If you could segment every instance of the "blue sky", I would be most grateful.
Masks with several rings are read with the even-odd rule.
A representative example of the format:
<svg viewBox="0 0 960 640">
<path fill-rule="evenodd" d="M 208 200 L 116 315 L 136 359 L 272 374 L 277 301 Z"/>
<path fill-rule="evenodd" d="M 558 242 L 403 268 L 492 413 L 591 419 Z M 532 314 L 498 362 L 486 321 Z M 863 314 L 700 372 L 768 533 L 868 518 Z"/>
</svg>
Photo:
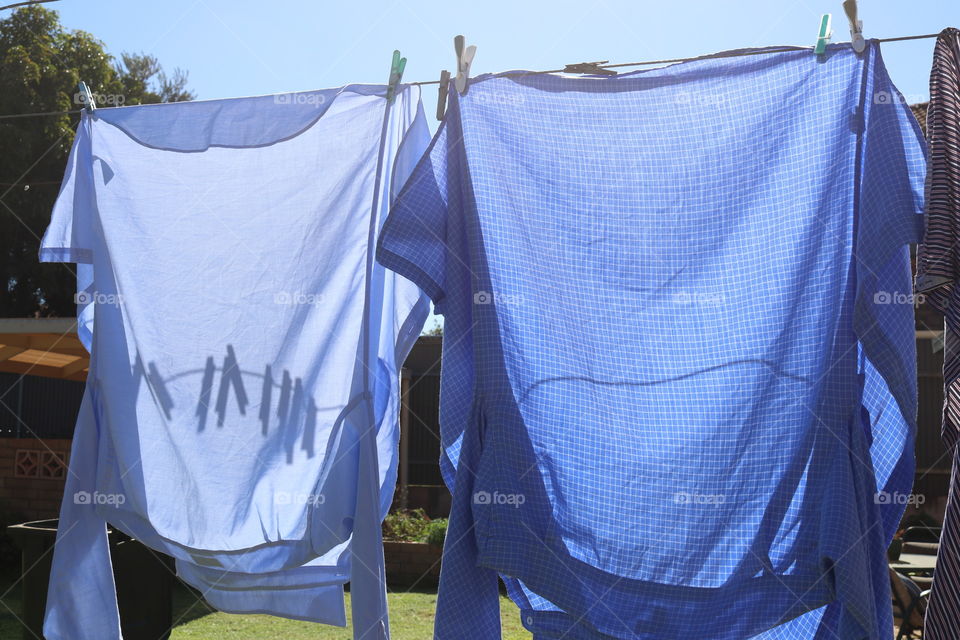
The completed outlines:
<svg viewBox="0 0 960 640">
<path fill-rule="evenodd" d="M 653 2 L 606 0 L 537 2 L 382 0 L 343 2 L 208 0 L 166 0 L 159 2 L 120 0 L 64 0 L 46 5 L 59 11 L 65 26 L 87 30 L 105 42 L 110 52 L 142 51 L 156 55 L 168 70 L 178 66 L 190 72 L 190 85 L 203 99 L 330 87 L 355 82 L 384 82 L 393 49 L 400 49 L 408 59 L 405 80 L 435 80 L 453 61 L 452 37 L 460 32 L 479 47 L 474 69 L 478 73 L 504 70 L 555 68 L 571 62 L 602 60 L 621 62 L 691 56 L 748 46 L 813 44 L 822 12 L 834 13 L 835 40 L 850 39 L 840 0 L 769 0 Z M 860 3 L 866 37 L 886 37 L 936 32 L 947 26 L 960 26 L 960 4 L 955 0 L 865 0 Z M 905 95 L 925 97 L 933 41 L 888 44 L 883 53 L 895 81 Z"/>
<path fill-rule="evenodd" d="M 452 37 L 464 33 L 469 44 L 479 45 L 473 69 L 476 74 L 513 69 L 548 69 L 579 61 L 629 62 L 701 55 L 736 48 L 772 45 L 813 45 L 823 12 L 834 15 L 834 41 L 849 41 L 849 30 L 840 0 L 690 0 L 671 2 L 595 0 L 541 2 L 384 0 L 321 2 L 282 0 L 250 2 L 239 0 L 166 0 L 159 2 L 120 0 L 62 0 L 46 6 L 58 10 L 65 27 L 88 31 L 103 41 L 110 53 L 143 52 L 157 56 L 168 72 L 177 66 L 189 72 L 189 87 L 203 99 L 315 89 L 359 82 L 385 83 L 393 49 L 399 49 L 408 59 L 404 80 L 437 80 L 441 69 L 450 69 L 454 59 Z M 934 33 L 947 26 L 960 26 L 959 0 L 864 0 L 859 3 L 865 36 L 879 38 Z M 885 44 L 883 55 L 894 81 L 910 102 L 926 101 L 933 40 Z M 424 96 L 428 115 L 434 111 L 436 91 L 430 86 Z"/>
</svg>

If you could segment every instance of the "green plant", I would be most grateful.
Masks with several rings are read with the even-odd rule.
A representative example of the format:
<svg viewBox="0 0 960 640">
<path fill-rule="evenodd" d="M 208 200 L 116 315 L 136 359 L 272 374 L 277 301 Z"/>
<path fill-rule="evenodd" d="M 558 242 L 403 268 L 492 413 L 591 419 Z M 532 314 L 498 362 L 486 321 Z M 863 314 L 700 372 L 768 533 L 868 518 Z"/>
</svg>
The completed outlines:
<svg viewBox="0 0 960 640">
<path fill-rule="evenodd" d="M 448 522 L 446 518 L 430 519 L 421 508 L 411 510 L 399 510 L 388 514 L 383 523 L 383 540 L 410 542 L 426 542 L 432 545 L 443 547 Z"/>
<path fill-rule="evenodd" d="M 425 535 L 425 531 L 430 519 L 421 508 L 412 510 L 399 510 L 387 515 L 383 524 L 383 536 L 384 540 L 415 542 L 413 541 L 422 541 Z"/>
<path fill-rule="evenodd" d="M 448 519 L 437 519 L 429 522 L 426 527 L 424 541 L 433 546 L 442 547 L 445 539 L 448 523 Z"/>
</svg>

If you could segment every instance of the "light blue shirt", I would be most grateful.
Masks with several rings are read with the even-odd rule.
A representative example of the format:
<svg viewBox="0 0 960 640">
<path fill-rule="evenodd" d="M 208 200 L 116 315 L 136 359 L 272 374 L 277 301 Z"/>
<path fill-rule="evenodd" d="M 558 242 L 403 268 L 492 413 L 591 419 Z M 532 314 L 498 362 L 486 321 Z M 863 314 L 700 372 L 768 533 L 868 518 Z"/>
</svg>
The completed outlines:
<svg viewBox="0 0 960 640">
<path fill-rule="evenodd" d="M 443 562 L 435 634 L 439 640 L 498 639 L 497 573 L 536 639 L 603 639 L 884 638 L 893 628 L 885 552 L 912 486 L 916 401 L 914 325 L 907 243 L 919 239 L 925 159 L 919 128 L 884 69 L 876 41 L 860 57 L 847 45 L 833 45 L 819 58 L 808 49 L 705 59 L 608 78 L 504 74 L 475 78 L 464 96 L 451 91 L 448 113 L 429 151 L 394 204 L 380 239 L 378 261 L 419 283 L 445 317 L 441 414 L 443 472 L 454 497 Z"/>
<path fill-rule="evenodd" d="M 211 604 L 229 612 L 260 612 L 344 626 L 343 583 L 352 582 L 355 637 L 381 640 L 388 634 L 380 523 L 392 500 L 397 464 L 398 372 L 428 313 L 428 302 L 416 286 L 373 262 L 373 247 L 390 200 L 430 141 L 416 87 L 407 87 L 387 106 L 384 86 L 352 85 L 344 88 L 274 96 L 104 109 L 83 116 L 51 223 L 42 242 L 41 260 L 78 262 L 81 335 L 91 352 L 90 374 L 75 436 L 52 571 L 44 632 L 52 640 L 103 640 L 120 636 L 106 531 L 108 524 L 177 559 L 178 575 L 202 591 Z"/>
</svg>

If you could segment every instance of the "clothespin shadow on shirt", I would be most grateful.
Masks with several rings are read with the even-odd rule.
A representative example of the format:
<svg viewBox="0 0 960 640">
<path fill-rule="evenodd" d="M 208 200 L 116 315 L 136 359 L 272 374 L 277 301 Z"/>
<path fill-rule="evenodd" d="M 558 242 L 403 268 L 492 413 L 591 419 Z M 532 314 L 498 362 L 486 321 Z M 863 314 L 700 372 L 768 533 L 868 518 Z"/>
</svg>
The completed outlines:
<svg viewBox="0 0 960 640">
<path fill-rule="evenodd" d="M 272 367 L 268 364 L 265 368 L 263 379 L 259 417 L 262 427 L 262 435 L 266 436 L 268 433 L 271 414 L 270 410 L 273 386 Z"/>
<path fill-rule="evenodd" d="M 189 424 L 196 420 L 198 434 L 204 434 L 211 409 L 217 414 L 218 428 L 211 433 L 237 431 L 237 424 L 259 423 L 259 434 L 238 434 L 238 440 L 214 440 L 210 443 L 248 442 L 253 448 L 242 446 L 219 452 L 228 455 L 251 456 L 258 451 L 255 464 L 265 471 L 281 458 L 288 464 L 298 464 L 298 450 L 311 460 L 321 454 L 317 486 L 304 489 L 325 497 L 323 501 L 307 505 L 318 522 L 331 523 L 312 534 L 317 549 L 328 549 L 348 539 L 352 532 L 352 521 L 341 516 L 351 512 L 355 496 L 342 486 L 342 479 L 357 472 L 359 451 L 357 440 L 360 428 L 367 424 L 364 397 L 358 394 L 342 405 L 319 407 L 308 389 L 316 387 L 316 381 L 293 376 L 287 369 L 278 376 L 272 363 L 257 371 L 244 369 L 233 345 L 228 345 L 220 366 L 215 355 L 204 357 L 204 366 L 174 373 L 163 372 L 156 362 L 147 362 L 137 353 L 129 369 L 129 375 L 116 384 L 124 391 L 111 406 L 114 419 L 133 426 L 137 426 L 137 398 L 147 390 L 172 424 Z M 189 415 L 179 414 L 168 389 L 176 387 L 178 397 L 183 394 L 183 379 L 200 384 L 195 410 L 191 405 Z M 142 465 L 138 465 L 126 472 L 125 481 L 139 486 L 144 484 Z M 247 393 L 248 387 L 262 386 L 259 402 Z M 248 416 L 251 420 L 233 420 L 239 416 Z M 266 446 L 255 444 L 257 440 L 269 442 Z"/>
<path fill-rule="evenodd" d="M 234 387 L 238 408 L 241 415 L 245 415 L 248 402 L 247 395 L 243 383 L 242 374 L 238 365 L 235 352 L 232 345 L 227 345 L 227 354 L 224 360 L 218 396 L 216 406 L 216 410 L 218 417 L 217 426 L 222 427 L 226 417 L 226 410 L 229 387 Z"/>
<path fill-rule="evenodd" d="M 304 411 L 304 393 L 302 379 L 298 377 L 293 381 L 293 388 L 292 397 L 288 394 L 291 399 L 289 406 L 286 409 L 284 419 L 280 424 L 280 429 L 283 434 L 284 445 L 286 452 L 287 462 L 292 463 L 294 459 L 295 447 L 298 436 L 298 428 L 301 423 L 301 418 Z M 289 378 L 285 378 L 285 382 L 289 380 Z"/>
<path fill-rule="evenodd" d="M 306 393 L 302 379 L 292 377 L 289 371 L 284 370 L 280 382 L 275 381 L 272 365 L 267 364 L 262 374 L 244 371 L 239 364 L 234 347 L 227 344 L 227 352 L 221 367 L 217 368 L 214 356 L 206 357 L 195 414 L 198 432 L 205 431 L 217 375 L 220 375 L 217 394 L 213 407 L 217 417 L 217 426 L 222 429 L 227 422 L 231 396 L 241 416 L 245 416 L 247 407 L 251 404 L 243 378 L 262 378 L 260 403 L 257 416 L 261 425 L 261 436 L 268 437 L 272 434 L 271 425 L 276 432 L 280 432 L 288 464 L 293 462 L 296 450 L 296 442 L 300 440 L 300 449 L 306 452 L 308 458 L 314 457 L 319 408 L 310 394 Z M 162 389 L 162 381 L 155 366 L 150 364 L 151 374 L 149 378 L 154 386 Z M 170 397 L 164 389 L 163 393 L 155 392 L 159 399 Z M 342 423 L 342 416 L 336 420 L 337 424 Z"/>
<path fill-rule="evenodd" d="M 133 367 L 132 375 L 136 391 L 139 391 L 140 381 L 145 379 L 149 391 L 154 397 L 167 419 L 171 419 L 171 411 L 174 405 L 171 397 L 155 364 L 151 362 L 145 367 L 141 356 L 137 354 Z"/>
</svg>

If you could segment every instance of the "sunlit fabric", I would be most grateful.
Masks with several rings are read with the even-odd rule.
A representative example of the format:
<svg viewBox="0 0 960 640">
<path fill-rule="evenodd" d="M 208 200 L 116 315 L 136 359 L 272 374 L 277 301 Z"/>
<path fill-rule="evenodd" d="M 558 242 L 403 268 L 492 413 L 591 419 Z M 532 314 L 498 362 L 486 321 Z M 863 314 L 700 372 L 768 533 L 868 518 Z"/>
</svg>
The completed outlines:
<svg viewBox="0 0 960 640">
<path fill-rule="evenodd" d="M 928 640 L 951 640 L 960 637 L 960 503 L 960 451 L 957 446 L 960 441 L 960 307 L 956 301 L 960 290 L 957 286 L 960 221 L 960 30 L 949 28 L 941 32 L 935 45 L 930 80 L 930 99 L 927 111 L 927 134 L 930 155 L 926 191 L 925 225 L 923 242 L 918 248 L 915 287 L 933 307 L 944 314 L 944 401 L 942 417 L 942 438 L 953 458 L 949 492 L 929 602 L 925 617 L 924 634 Z"/>
<path fill-rule="evenodd" d="M 294 94 L 97 110 L 82 117 L 62 189 L 41 247 L 41 260 L 77 262 L 80 333 L 91 352 L 90 374 L 75 435 L 52 570 L 44 632 L 50 640 L 107 640 L 121 636 L 107 540 L 107 524 L 177 559 L 178 574 L 217 607 L 230 612 L 258 612 L 344 626 L 343 583 L 351 581 L 355 638 L 383 640 L 388 633 L 380 523 L 392 499 L 397 463 L 398 370 L 428 314 L 428 299 L 411 283 L 374 263 L 373 248 L 396 184 L 407 176 L 430 140 L 416 87 L 404 89 L 388 107 L 384 86 L 369 85 Z"/>
<path fill-rule="evenodd" d="M 696 61 L 608 78 L 507 74 L 479 76 L 462 96 L 451 90 L 448 114 L 429 150 L 391 209 L 378 246 L 378 261 L 419 283 L 445 317 L 441 412 L 443 472 L 454 498 L 442 569 L 435 635 L 440 640 L 499 639 L 498 572 L 535 639 L 606 639 L 884 638 L 893 630 L 886 551 L 912 484 L 916 402 L 915 346 L 908 247 L 919 236 L 925 159 L 919 129 L 883 67 L 876 41 L 860 57 L 847 45 L 831 45 L 822 57 L 804 49 Z"/>
</svg>

